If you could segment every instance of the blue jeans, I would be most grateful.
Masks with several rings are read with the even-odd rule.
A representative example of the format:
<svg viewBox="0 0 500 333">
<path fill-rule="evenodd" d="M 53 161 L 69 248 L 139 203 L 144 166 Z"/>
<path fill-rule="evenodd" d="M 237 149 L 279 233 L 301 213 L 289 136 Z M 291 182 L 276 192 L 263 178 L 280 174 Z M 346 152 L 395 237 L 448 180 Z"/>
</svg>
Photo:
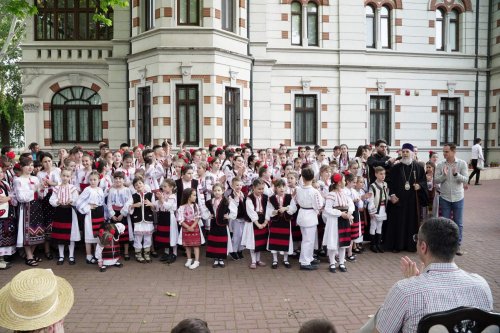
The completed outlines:
<svg viewBox="0 0 500 333">
<path fill-rule="evenodd" d="M 460 245 L 462 240 L 463 222 L 463 215 L 464 199 L 454 202 L 450 202 L 440 197 L 439 200 L 439 204 L 441 211 L 441 216 L 446 218 L 451 219 L 452 214 L 453 212 L 453 220 L 457 225 L 459 229 L 459 243 Z"/>
</svg>

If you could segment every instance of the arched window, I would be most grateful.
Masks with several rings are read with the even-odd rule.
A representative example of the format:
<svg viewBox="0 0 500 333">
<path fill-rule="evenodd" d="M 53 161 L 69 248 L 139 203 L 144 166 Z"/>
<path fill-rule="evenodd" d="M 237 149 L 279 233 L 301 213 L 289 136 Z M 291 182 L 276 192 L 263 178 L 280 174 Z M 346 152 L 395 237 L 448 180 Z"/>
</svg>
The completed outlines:
<svg viewBox="0 0 500 333">
<path fill-rule="evenodd" d="M 315 3 L 311 2 L 309 2 L 307 6 L 307 33 L 308 45 L 311 46 L 318 46 L 318 7 Z"/>
<path fill-rule="evenodd" d="M 390 48 L 391 46 L 391 23 L 390 10 L 391 9 L 386 6 L 382 6 L 381 9 L 380 14 L 381 46 L 383 48 Z"/>
<path fill-rule="evenodd" d="M 291 28 L 292 32 L 291 35 L 291 39 L 292 45 L 302 45 L 302 7 L 300 3 L 301 2 L 294 1 L 291 5 Z"/>
<path fill-rule="evenodd" d="M 436 21 L 435 25 L 436 33 L 435 44 L 436 42 L 436 50 L 445 51 L 459 51 L 460 47 L 459 42 L 459 21 L 460 13 L 454 9 L 449 12 L 445 12 L 444 8 L 437 8 L 436 11 Z"/>
<path fill-rule="evenodd" d="M 371 48 L 375 48 L 376 37 L 375 12 L 373 7 L 369 5 L 368 4 L 365 8 L 366 22 L 366 47 Z"/>
<path fill-rule="evenodd" d="M 93 143 L 102 141 L 102 115 L 101 98 L 98 93 L 88 88 L 79 86 L 75 86 L 62 89 L 52 97 L 51 113 L 52 121 L 52 141 L 55 143 L 68 143 L 72 142 Z"/>
<path fill-rule="evenodd" d="M 91 0 L 37 0 L 36 5 L 38 12 L 35 18 L 35 40 L 109 40 L 113 38 L 113 29 L 100 22 L 93 21 L 93 16 L 99 6 L 99 1 Z M 113 19 L 113 11 L 110 9 L 106 15 L 108 18 Z"/>
<path fill-rule="evenodd" d="M 442 9 L 437 9 L 436 12 L 435 32 L 435 36 L 436 50 L 444 50 L 444 44 L 445 46 L 444 37 L 445 37 L 444 30 L 445 25 L 444 22 L 444 17 L 445 17 L 444 13 Z"/>
<path fill-rule="evenodd" d="M 459 49 L 459 14 L 456 10 L 452 10 L 449 14 L 449 36 L 450 50 L 453 51 L 458 51 Z"/>
</svg>

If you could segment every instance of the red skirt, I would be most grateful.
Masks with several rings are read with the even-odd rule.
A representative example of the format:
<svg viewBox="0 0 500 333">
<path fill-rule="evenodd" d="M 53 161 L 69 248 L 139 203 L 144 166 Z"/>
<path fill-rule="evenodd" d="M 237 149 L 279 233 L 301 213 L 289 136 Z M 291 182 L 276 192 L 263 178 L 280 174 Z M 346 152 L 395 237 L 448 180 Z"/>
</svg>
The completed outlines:
<svg viewBox="0 0 500 333">
<path fill-rule="evenodd" d="M 72 224 L 72 216 L 73 208 L 69 205 L 65 206 L 59 206 L 55 208 L 54 218 L 52 224 L 52 230 L 51 237 L 52 241 L 58 244 L 62 244 L 66 245 L 70 243 Z"/>
<path fill-rule="evenodd" d="M 159 211 L 157 214 L 158 219 L 157 230 L 154 239 L 156 245 L 160 247 L 170 247 L 170 225 L 171 213 L 167 212 Z"/>
<path fill-rule="evenodd" d="M 183 246 L 192 247 L 200 246 L 201 244 L 201 238 L 200 229 L 198 226 L 193 232 L 187 231 L 187 229 L 183 227 L 182 228 L 182 244 Z M 196 222 L 194 221 L 185 221 L 184 223 L 188 225 L 188 226 L 192 226 Z"/>
</svg>

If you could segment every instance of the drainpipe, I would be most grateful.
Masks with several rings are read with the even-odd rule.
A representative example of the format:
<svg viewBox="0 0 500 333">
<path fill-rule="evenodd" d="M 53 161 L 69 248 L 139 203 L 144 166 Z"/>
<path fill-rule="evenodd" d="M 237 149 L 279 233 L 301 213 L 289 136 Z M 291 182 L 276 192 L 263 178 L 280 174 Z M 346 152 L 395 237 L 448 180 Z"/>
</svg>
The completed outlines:
<svg viewBox="0 0 500 333">
<path fill-rule="evenodd" d="M 127 122 L 126 126 L 127 132 L 127 143 L 130 144 L 130 125 L 129 106 L 130 100 L 129 85 L 130 85 L 129 80 L 129 70 L 128 55 L 129 57 L 131 53 L 131 49 L 132 27 L 132 7 L 129 3 L 129 18 L 130 22 L 129 27 L 129 46 L 128 44 L 129 49 L 126 61 L 126 85 L 125 83 L 126 91 L 126 105 Z"/>
<path fill-rule="evenodd" d="M 487 47 L 486 82 L 486 93 L 485 116 L 485 127 L 484 150 L 484 156 L 486 162 L 487 160 L 488 152 L 489 130 L 490 97 L 491 83 L 491 37 L 492 27 L 493 5 L 493 1 L 489 0 L 488 6 L 488 18 L 487 41 Z"/>
<path fill-rule="evenodd" d="M 478 95 L 479 91 L 479 66 L 478 62 L 479 52 L 479 10 L 480 8 L 479 1 L 476 1 L 476 7 L 475 30 L 475 53 L 474 68 L 476 72 L 475 84 L 475 88 L 474 121 L 474 139 L 478 137 L 478 132 L 477 128 L 478 124 L 478 109 L 479 99 Z"/>
<path fill-rule="evenodd" d="M 250 110 L 250 118 L 249 122 L 250 128 L 250 135 L 249 142 L 252 147 L 253 147 L 253 78 L 254 62 L 254 58 L 253 58 L 251 53 L 250 52 L 250 16 L 251 18 L 250 11 L 250 0 L 247 0 L 247 56 L 252 57 L 251 61 L 250 74 L 250 80 L 249 84 L 250 90 L 249 102 Z"/>
</svg>

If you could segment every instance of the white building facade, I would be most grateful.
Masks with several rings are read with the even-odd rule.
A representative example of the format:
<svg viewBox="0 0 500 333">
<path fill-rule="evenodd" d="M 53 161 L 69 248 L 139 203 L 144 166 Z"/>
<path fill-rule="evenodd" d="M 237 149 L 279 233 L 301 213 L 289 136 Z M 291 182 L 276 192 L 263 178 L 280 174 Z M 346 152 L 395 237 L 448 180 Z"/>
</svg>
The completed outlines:
<svg viewBox="0 0 500 333">
<path fill-rule="evenodd" d="M 113 149 L 123 142 L 150 144 L 161 144 L 166 138 L 177 144 L 183 141 L 190 147 L 250 142 L 256 147 L 275 147 L 282 143 L 292 147 L 318 144 L 329 149 L 342 142 L 352 148 L 384 138 L 394 147 L 410 141 L 422 150 L 438 150 L 444 142 L 455 142 L 464 158 L 468 156 L 475 137 L 485 138 L 490 160 L 499 160 L 500 56 L 500 0 L 482 1 L 478 4 L 472 0 L 299 0 L 134 0 L 127 9 L 114 9 L 112 29 L 91 22 L 92 1 L 55 0 L 52 7 L 39 5 L 39 15 L 29 22 L 27 36 L 23 46 L 24 96 L 26 142 L 38 141 L 44 149 L 56 149 L 77 143 L 94 147 L 99 141 L 107 141 Z"/>
</svg>

